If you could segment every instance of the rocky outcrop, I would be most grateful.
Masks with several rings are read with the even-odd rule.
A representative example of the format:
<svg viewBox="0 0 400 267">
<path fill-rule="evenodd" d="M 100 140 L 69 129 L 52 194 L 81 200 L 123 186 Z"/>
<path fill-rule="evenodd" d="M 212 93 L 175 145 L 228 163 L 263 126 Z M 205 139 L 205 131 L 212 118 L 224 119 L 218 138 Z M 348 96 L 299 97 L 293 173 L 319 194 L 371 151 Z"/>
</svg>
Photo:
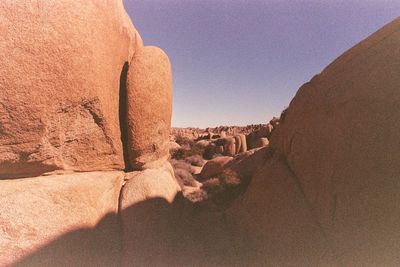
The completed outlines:
<svg viewBox="0 0 400 267">
<path fill-rule="evenodd" d="M 142 169 L 152 167 L 158 168 L 169 156 L 169 139 L 172 110 L 172 82 L 171 67 L 167 56 L 160 48 L 145 46 L 136 53 L 130 64 L 127 82 L 127 96 L 128 146 L 129 162 L 134 169 Z"/>
<path fill-rule="evenodd" d="M 399 140 L 400 122 L 400 81 L 399 77 L 400 61 L 400 19 L 397 19 L 339 57 L 320 74 L 301 87 L 285 113 L 285 119 L 272 135 L 271 146 L 287 160 L 288 166 L 298 181 L 315 216 L 315 220 L 319 223 L 336 252 L 339 265 L 399 265 L 398 248 L 400 225 L 400 211 L 398 207 L 400 196 L 397 192 L 400 190 L 400 145 Z"/>
<path fill-rule="evenodd" d="M 114 218 L 118 210 L 118 201 L 124 175 L 122 172 L 88 172 L 90 173 L 71 174 L 56 176 L 44 176 L 31 178 L 4 180 L 0 180 L 0 266 L 7 266 L 41 249 L 42 253 L 27 259 L 24 265 L 31 266 L 45 266 L 72 263 L 80 264 L 87 263 L 94 264 L 103 260 L 107 262 L 118 260 L 119 239 L 117 220 L 109 220 L 103 234 L 97 232 L 96 237 L 83 232 L 88 231 L 96 226 L 106 215 Z M 59 241 L 56 246 L 51 247 L 46 250 L 45 246 L 52 241 L 64 236 L 64 241 Z M 87 254 L 77 253 L 77 247 Z M 74 232 L 74 235 L 67 235 Z"/>
<path fill-rule="evenodd" d="M 93 0 L 79 1 L 34 2 L 30 1 L 3 1 L 0 5 L 0 17 L 3 17 L 0 44 L 2 53 L 7 56 L 0 59 L 0 147 L 0 177 L 21 176 L 34 176 L 57 170 L 89 171 L 98 170 L 124 169 L 123 149 L 121 139 L 119 112 L 120 103 L 120 90 L 124 90 L 124 65 L 131 59 L 138 47 L 142 47 L 142 41 L 126 13 L 120 0 L 101 2 Z"/>
<path fill-rule="evenodd" d="M 121 230 L 133 239 L 137 233 L 132 226 L 144 227 L 148 217 L 131 217 L 124 211 L 152 199 L 162 198 L 171 202 L 180 189 L 171 167 L 168 163 L 172 97 L 172 81 L 170 64 L 167 56 L 158 48 L 145 46 L 126 13 L 121 0 L 99 1 L 68 1 L 23 2 L 7 1 L 0 3 L 0 15 L 2 19 L 0 49 L 7 56 L 0 59 L 0 251 L 0 265 L 39 266 L 120 266 L 123 252 L 128 252 L 131 247 L 130 241 L 121 237 Z M 130 172 L 132 168 L 145 171 Z M 121 193 L 125 177 L 126 185 Z M 149 213 L 160 211 L 155 208 Z"/>
<path fill-rule="evenodd" d="M 399 255 L 400 210 L 398 206 L 400 185 L 400 152 L 399 138 L 400 126 L 400 95 L 399 91 L 400 81 L 398 73 L 400 68 L 400 19 L 397 19 L 341 56 L 308 83 L 301 87 L 287 110 L 283 112 L 281 118 L 270 120 L 275 129 L 270 136 L 271 143 L 265 148 L 240 154 L 218 171 L 215 178 L 203 183 L 213 190 L 209 195 L 214 204 L 227 210 L 216 214 L 200 213 L 201 219 L 191 221 L 192 229 L 200 229 L 197 242 L 209 249 L 202 256 L 226 266 L 237 264 L 245 266 L 380 266 L 396 266 L 400 264 Z M 211 231 L 200 227 L 212 221 L 215 228 L 222 227 L 214 239 L 206 235 Z M 222 247 L 229 247 L 222 258 L 217 251 Z M 207 266 L 200 258 L 199 266 Z M 236 198 L 232 198 L 232 194 L 237 194 Z M 232 263 L 227 262 L 238 257 Z"/>
</svg>

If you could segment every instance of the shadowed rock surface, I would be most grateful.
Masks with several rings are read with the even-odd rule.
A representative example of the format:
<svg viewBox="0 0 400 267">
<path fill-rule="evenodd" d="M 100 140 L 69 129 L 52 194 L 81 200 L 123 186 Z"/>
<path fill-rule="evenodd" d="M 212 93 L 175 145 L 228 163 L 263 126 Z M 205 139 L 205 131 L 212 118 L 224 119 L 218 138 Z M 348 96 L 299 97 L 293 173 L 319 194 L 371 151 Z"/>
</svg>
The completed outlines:
<svg viewBox="0 0 400 267">
<path fill-rule="evenodd" d="M 285 114 L 285 120 L 272 135 L 271 145 L 277 152 L 285 157 L 289 167 L 298 180 L 317 221 L 321 226 L 330 243 L 334 247 L 339 265 L 355 265 L 359 264 L 378 265 L 398 265 L 400 222 L 400 211 L 398 207 L 400 184 L 400 145 L 399 141 L 400 125 L 400 75 L 400 19 L 397 19 L 345 53 L 337 59 L 322 72 L 300 88 Z"/>
<path fill-rule="evenodd" d="M 87 173 L 75 174 L 6 180 L 0 180 L 0 197 L 1 201 L 0 210 L 0 265 L 8 265 L 25 256 L 36 251 L 61 235 L 82 228 L 94 227 L 106 214 L 118 214 L 118 201 L 124 175 L 122 172 L 89 172 Z M 51 259 L 41 259 L 51 264 Z M 85 249 L 84 242 L 81 249 Z"/>
</svg>

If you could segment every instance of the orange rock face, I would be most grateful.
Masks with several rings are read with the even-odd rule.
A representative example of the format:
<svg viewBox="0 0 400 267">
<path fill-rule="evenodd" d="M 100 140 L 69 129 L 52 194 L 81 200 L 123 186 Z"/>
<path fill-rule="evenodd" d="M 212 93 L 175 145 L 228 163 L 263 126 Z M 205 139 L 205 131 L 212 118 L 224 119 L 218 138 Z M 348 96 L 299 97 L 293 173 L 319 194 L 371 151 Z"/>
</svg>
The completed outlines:
<svg viewBox="0 0 400 267">
<path fill-rule="evenodd" d="M 120 79 L 124 63 L 129 62 L 138 46 L 141 46 L 141 40 L 119 0 L 101 2 L 93 0 L 37 2 L 33 1 L 1 1 L 0 6 L 0 15 L 2 19 L 0 48 L 4 56 L 0 60 L 0 176 L 33 176 L 56 170 L 74 170 L 79 171 L 123 169 L 124 165 L 120 133 L 119 112 Z"/>
<path fill-rule="evenodd" d="M 367 265 L 381 265 L 390 266 L 399 265 L 400 201 L 400 144 L 399 140 L 400 126 L 400 75 L 400 19 L 397 19 L 339 57 L 320 74 L 301 87 L 292 101 L 286 113 L 284 122 L 279 125 L 272 135 L 271 145 L 287 159 L 288 165 L 298 180 L 318 222 L 322 227 L 329 241 L 336 250 L 338 263 L 342 266 Z"/>
<path fill-rule="evenodd" d="M 32 178 L 0 180 L 0 266 L 6 266 L 40 250 L 44 254 L 36 256 L 32 262 L 28 259 L 27 265 L 44 266 L 57 265 L 57 263 L 73 263 L 75 258 L 78 264 L 85 262 L 97 261 L 91 254 L 87 235 L 82 235 L 80 240 L 68 239 L 65 235 L 73 231 L 77 236 L 82 230 L 94 227 L 104 216 L 116 214 L 118 207 L 118 199 L 124 176 L 123 172 L 89 172 L 91 173 L 72 174 L 56 176 L 44 176 Z M 43 246 L 56 239 L 61 239 L 48 249 L 49 254 L 45 254 Z M 79 253 L 73 252 L 78 248 L 86 251 L 86 255 Z M 109 239 L 118 238 L 117 234 L 113 235 Z M 108 246 L 104 243 L 103 248 Z M 108 251 L 109 255 L 113 252 Z"/>
<path fill-rule="evenodd" d="M 139 169 L 151 167 L 158 167 L 169 157 L 169 139 L 172 110 L 172 79 L 170 62 L 167 56 L 160 48 L 147 46 L 139 50 L 131 61 L 128 76 L 127 99 L 128 97 L 127 109 L 128 131 L 128 150 L 130 163 L 134 169 Z"/>
</svg>

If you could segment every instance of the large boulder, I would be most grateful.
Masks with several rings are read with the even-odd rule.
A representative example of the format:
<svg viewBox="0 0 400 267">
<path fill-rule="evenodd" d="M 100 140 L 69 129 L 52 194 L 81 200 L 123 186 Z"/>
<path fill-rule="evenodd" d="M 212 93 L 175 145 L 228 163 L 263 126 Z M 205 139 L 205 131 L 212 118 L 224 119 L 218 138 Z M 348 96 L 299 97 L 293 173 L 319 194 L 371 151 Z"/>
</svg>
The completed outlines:
<svg viewBox="0 0 400 267">
<path fill-rule="evenodd" d="M 235 136 L 234 135 L 236 147 L 236 154 L 237 154 L 248 151 L 247 150 L 247 145 L 246 136 L 243 134 L 239 134 Z"/>
<path fill-rule="evenodd" d="M 124 162 L 119 119 L 120 93 L 124 88 L 125 83 L 123 79 L 126 65 L 142 42 L 125 11 L 121 0 L 103 1 L 91 0 L 41 1 L 17 1 L 7 0 L 0 3 L 1 31 L 0 49 L 3 55 L 0 60 L 0 177 L 21 176 L 33 176 L 56 170 L 69 170 L 82 171 L 124 169 Z"/>
<path fill-rule="evenodd" d="M 127 94 L 128 146 L 129 160 L 131 165 L 134 169 L 155 168 L 159 167 L 169 157 L 169 139 L 172 110 L 172 79 L 170 62 L 167 55 L 160 49 L 156 47 L 146 46 L 139 50 L 135 55 L 130 64 L 127 81 Z"/>
<path fill-rule="evenodd" d="M 88 263 L 92 266 L 102 263 L 111 264 L 118 259 L 119 243 L 118 229 L 116 218 L 119 196 L 123 181 L 124 174 L 120 172 L 92 172 L 88 173 L 79 173 L 54 176 L 44 176 L 32 178 L 0 180 L 0 266 L 6 266 L 23 259 L 26 266 L 47 266 L 56 265 L 60 266 L 77 265 Z M 103 218 L 101 231 L 92 230 Z"/>
<path fill-rule="evenodd" d="M 399 265 L 400 219 L 400 163 L 400 90 L 400 19 L 397 19 L 339 57 L 320 74 L 301 87 L 285 113 L 284 122 L 279 125 L 272 135 L 271 146 L 286 158 L 289 167 L 298 181 L 313 212 L 332 246 L 336 249 L 338 264 L 342 266 L 368 265 L 373 266 L 392 266 Z"/>
</svg>

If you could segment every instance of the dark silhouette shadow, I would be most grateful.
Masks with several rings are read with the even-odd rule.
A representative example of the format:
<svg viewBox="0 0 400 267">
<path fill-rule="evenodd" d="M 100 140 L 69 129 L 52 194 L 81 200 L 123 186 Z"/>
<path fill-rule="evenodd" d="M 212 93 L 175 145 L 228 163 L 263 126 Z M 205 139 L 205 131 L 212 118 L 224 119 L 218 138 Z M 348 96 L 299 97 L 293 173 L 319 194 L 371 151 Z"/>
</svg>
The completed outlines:
<svg viewBox="0 0 400 267">
<path fill-rule="evenodd" d="M 5 173 L 9 173 L 6 175 L 0 175 L 0 180 L 7 180 L 12 179 L 27 178 L 40 176 L 46 173 L 54 171 L 58 169 L 57 166 L 45 165 L 43 163 L 39 162 L 27 162 L 22 156 L 22 160 L 18 164 L 10 163 L 4 163 L 0 164 L 0 169 Z M 27 172 L 22 174 L 21 170 L 27 170 Z"/>
<path fill-rule="evenodd" d="M 172 204 L 161 198 L 150 199 L 132 206 L 122 211 L 119 215 L 108 215 L 93 229 L 84 228 L 65 234 L 13 265 L 14 266 L 220 266 L 241 266 L 250 264 L 254 267 L 254 245 L 246 238 L 240 237 L 233 240 L 232 233 L 236 231 L 235 226 L 226 219 L 223 213 L 217 212 L 204 212 L 194 208 L 193 204 L 179 194 Z"/>
<path fill-rule="evenodd" d="M 123 227 L 123 266 L 219 266 L 254 266 L 254 245 L 245 235 L 241 236 L 241 232 L 236 230 L 235 225 L 228 221 L 225 215 L 220 212 L 205 212 L 198 209 L 179 193 L 171 205 L 161 197 L 140 203 L 122 211 L 121 220 Z M 232 233 L 240 234 L 234 241 Z"/>
<path fill-rule="evenodd" d="M 120 226 L 118 216 L 113 213 L 104 217 L 98 225 L 94 229 L 86 228 L 81 228 L 63 235 L 43 247 L 37 251 L 14 264 L 13 266 L 120 266 L 121 252 L 121 239 Z"/>
</svg>

